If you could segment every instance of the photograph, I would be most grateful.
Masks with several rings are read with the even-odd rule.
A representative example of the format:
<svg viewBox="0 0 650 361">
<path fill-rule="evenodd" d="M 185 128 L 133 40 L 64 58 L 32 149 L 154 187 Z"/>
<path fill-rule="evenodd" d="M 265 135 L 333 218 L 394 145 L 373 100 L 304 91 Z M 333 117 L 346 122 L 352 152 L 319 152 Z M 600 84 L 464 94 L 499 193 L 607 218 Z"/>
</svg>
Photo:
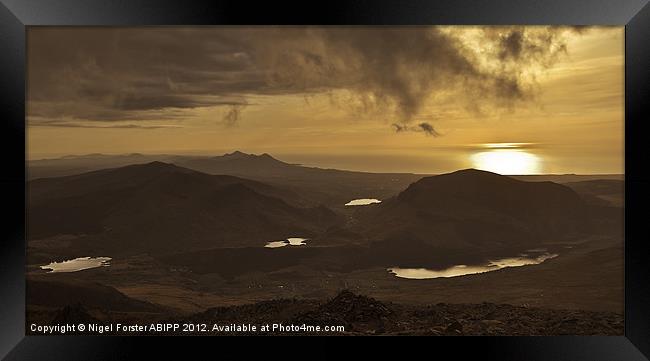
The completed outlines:
<svg viewBox="0 0 650 361">
<path fill-rule="evenodd" d="M 542 336 L 581 335 L 625 336 L 625 222 L 626 30 L 624 26 L 525 25 L 185 26 L 42 26 L 25 29 L 25 331 L 26 335 L 225 336 L 233 335 L 300 336 Z"/>
</svg>

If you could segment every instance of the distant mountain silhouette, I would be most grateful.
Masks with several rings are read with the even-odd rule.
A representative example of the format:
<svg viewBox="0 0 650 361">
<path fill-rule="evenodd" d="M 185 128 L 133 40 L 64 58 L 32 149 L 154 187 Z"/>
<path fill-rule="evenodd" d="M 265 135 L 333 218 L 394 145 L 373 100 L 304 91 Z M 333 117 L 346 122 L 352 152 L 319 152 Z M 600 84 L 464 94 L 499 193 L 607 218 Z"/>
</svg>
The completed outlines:
<svg viewBox="0 0 650 361">
<path fill-rule="evenodd" d="M 373 198 L 384 199 L 393 196 L 421 177 L 420 175 L 404 173 L 372 173 L 319 168 L 287 163 L 277 159 L 266 153 L 258 155 L 236 151 L 213 157 L 181 155 L 144 155 L 139 153 L 116 155 L 94 154 L 28 161 L 27 178 L 32 179 L 66 176 L 102 169 L 120 167 L 133 164 L 140 164 L 153 161 L 162 161 L 201 172 L 216 175 L 228 175 L 257 180 L 275 186 L 290 188 L 312 202 L 341 207 L 352 199 L 361 198 Z"/>
<path fill-rule="evenodd" d="M 26 176 L 30 180 L 42 178 L 58 177 L 79 174 L 95 170 L 119 167 L 134 164 L 140 164 L 155 161 L 160 161 L 171 162 L 176 159 L 176 156 L 170 155 L 147 155 L 136 153 L 113 155 L 96 153 L 81 155 L 71 155 L 55 158 L 34 160 L 28 161 Z"/>
<path fill-rule="evenodd" d="M 103 249 L 113 252 L 131 252 L 144 251 L 157 253 L 226 246 L 264 245 L 266 241 L 293 236 L 313 237 L 339 221 L 339 217 L 324 206 L 307 207 L 295 193 L 250 180 L 225 175 L 215 176 L 158 161 L 149 163 L 96 171 L 58 178 L 37 179 L 28 183 L 29 219 L 28 233 L 31 240 L 61 234 L 79 234 L 80 240 L 74 246 L 94 250 L 93 254 Z"/>
<path fill-rule="evenodd" d="M 562 234 L 566 235 L 579 229 L 585 216 L 585 205 L 579 196 L 570 188 L 551 182 L 526 182 L 489 172 L 471 169 L 436 176 L 423 178 L 410 186 L 394 198 L 384 202 L 367 215 L 363 223 L 366 232 L 375 238 L 386 239 L 391 243 L 408 240 L 417 244 L 425 244 L 452 249 L 491 247 L 504 247 L 523 245 Z"/>
<path fill-rule="evenodd" d="M 177 163 L 185 167 L 212 174 L 221 174 L 241 175 L 260 174 L 269 176 L 278 172 L 290 171 L 295 166 L 278 160 L 265 153 L 261 155 L 248 154 L 238 151 L 231 152 L 220 156 L 210 157 L 190 158 L 181 160 Z"/>
<path fill-rule="evenodd" d="M 381 199 L 387 198 L 402 190 L 411 183 L 421 178 L 421 175 L 402 173 L 372 173 L 319 168 L 287 163 L 279 160 L 266 153 L 260 155 L 248 154 L 238 151 L 220 156 L 178 159 L 175 164 L 188 168 L 211 174 L 225 174 L 254 179 L 268 183 L 289 186 L 315 201 L 332 206 L 341 206 L 352 199 L 373 197 Z"/>
</svg>

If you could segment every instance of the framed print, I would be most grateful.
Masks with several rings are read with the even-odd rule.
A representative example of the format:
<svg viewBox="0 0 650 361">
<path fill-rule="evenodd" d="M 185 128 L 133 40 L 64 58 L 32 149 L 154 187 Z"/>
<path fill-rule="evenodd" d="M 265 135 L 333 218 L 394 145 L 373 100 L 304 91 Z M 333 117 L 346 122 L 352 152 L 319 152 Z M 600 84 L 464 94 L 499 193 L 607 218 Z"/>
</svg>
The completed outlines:
<svg viewBox="0 0 650 361">
<path fill-rule="evenodd" d="M 648 200 L 644 122 L 647 118 L 649 9 L 646 0 L 596 4 L 582 1 L 520 2 L 332 2 L 308 5 L 195 2 L 3 1 L 0 17 L 4 169 L 2 178 L 4 202 L 0 354 L 7 359 L 122 359 L 190 357 L 190 351 L 218 347 L 219 358 L 273 357 L 281 342 L 305 342 L 322 357 L 340 357 L 335 348 L 324 348 L 318 336 L 338 336 L 327 342 L 355 342 L 346 348 L 365 358 L 380 335 L 391 343 L 398 335 L 412 349 L 452 352 L 466 357 L 507 360 L 645 360 L 650 354 L 650 322 L 644 209 Z M 255 347 L 238 348 L 220 336 L 237 336 Z"/>
</svg>

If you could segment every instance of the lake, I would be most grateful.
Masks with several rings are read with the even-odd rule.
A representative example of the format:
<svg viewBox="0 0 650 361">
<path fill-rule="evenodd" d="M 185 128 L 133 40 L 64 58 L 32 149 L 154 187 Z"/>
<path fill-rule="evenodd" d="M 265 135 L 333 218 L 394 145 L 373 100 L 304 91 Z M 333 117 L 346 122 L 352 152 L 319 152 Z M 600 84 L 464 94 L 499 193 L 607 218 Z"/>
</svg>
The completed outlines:
<svg viewBox="0 0 650 361">
<path fill-rule="evenodd" d="M 55 273 L 74 272 L 89 269 L 101 267 L 106 267 L 110 266 L 110 260 L 113 258 L 107 257 L 80 257 L 82 258 L 77 258 L 60 262 L 53 262 L 47 265 L 41 266 L 39 267 L 44 270 L 49 270 L 48 273 Z"/>
<path fill-rule="evenodd" d="M 306 245 L 307 238 L 296 237 L 292 237 L 284 240 L 266 242 L 268 243 L 263 247 L 270 248 L 277 248 L 287 246 L 299 246 Z"/>
<path fill-rule="evenodd" d="M 345 204 L 345 206 L 363 206 L 372 204 L 381 203 L 381 200 L 368 198 L 364 198 L 362 199 L 355 199 Z"/>
<path fill-rule="evenodd" d="M 386 269 L 391 273 L 400 278 L 415 279 L 427 279 L 453 277 L 488 272 L 510 267 L 518 267 L 539 264 L 549 259 L 557 257 L 557 254 L 545 253 L 534 257 L 522 255 L 515 257 L 492 260 L 484 265 L 457 265 L 441 270 L 434 270 L 423 268 L 406 268 L 394 267 Z"/>
</svg>

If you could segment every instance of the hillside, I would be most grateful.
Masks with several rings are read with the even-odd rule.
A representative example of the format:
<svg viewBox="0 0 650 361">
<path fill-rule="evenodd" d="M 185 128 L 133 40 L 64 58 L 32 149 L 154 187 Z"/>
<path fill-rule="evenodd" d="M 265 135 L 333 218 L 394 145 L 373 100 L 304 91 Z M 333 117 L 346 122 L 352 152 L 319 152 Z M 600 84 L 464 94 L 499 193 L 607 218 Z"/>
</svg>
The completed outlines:
<svg viewBox="0 0 650 361">
<path fill-rule="evenodd" d="M 27 175 L 30 180 L 74 175 L 91 171 L 156 161 L 161 161 L 212 175 L 228 175 L 257 180 L 280 188 L 291 189 L 313 203 L 325 204 L 330 207 L 341 207 L 352 199 L 361 198 L 375 198 L 384 199 L 393 196 L 421 177 L 420 175 L 404 173 L 371 173 L 319 168 L 287 163 L 277 159 L 266 153 L 258 155 L 236 151 L 218 156 L 158 155 L 129 154 L 119 155 L 92 154 L 81 156 L 70 156 L 58 158 L 29 161 L 27 165 Z"/>
<path fill-rule="evenodd" d="M 103 251 L 136 253 L 144 251 L 157 253 L 225 246 L 265 245 L 265 241 L 293 236 L 314 236 L 338 222 L 338 216 L 324 206 L 310 206 L 295 193 L 253 181 L 230 176 L 213 176 L 162 162 L 152 162 L 58 178 L 40 179 L 28 183 L 28 235 L 31 240 L 66 234 L 78 235 L 73 248 L 80 250 L 87 248 L 94 252 Z"/>
<path fill-rule="evenodd" d="M 585 229 L 585 222 L 590 213 L 581 198 L 570 188 L 551 182 L 526 182 L 484 171 L 469 169 L 436 176 L 426 177 L 411 185 L 397 196 L 368 211 L 357 227 L 374 239 L 387 241 L 391 248 L 409 243 L 410 249 L 417 248 L 421 253 L 431 245 L 439 249 L 458 250 L 472 250 L 526 247 L 542 240 L 557 236 L 565 237 Z"/>
</svg>

